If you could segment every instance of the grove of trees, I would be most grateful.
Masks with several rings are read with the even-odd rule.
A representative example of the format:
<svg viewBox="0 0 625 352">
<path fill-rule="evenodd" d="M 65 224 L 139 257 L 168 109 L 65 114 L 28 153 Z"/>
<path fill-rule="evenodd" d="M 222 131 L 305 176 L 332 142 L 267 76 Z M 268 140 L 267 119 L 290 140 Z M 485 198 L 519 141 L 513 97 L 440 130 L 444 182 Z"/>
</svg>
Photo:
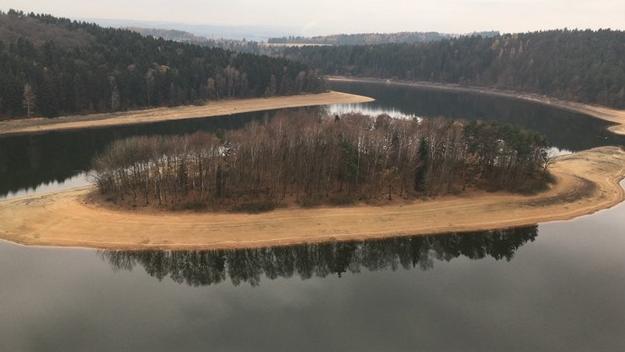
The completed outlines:
<svg viewBox="0 0 625 352">
<path fill-rule="evenodd" d="M 466 123 L 441 119 L 405 120 L 382 115 L 375 117 L 353 114 L 333 116 L 300 112 L 300 116 L 279 115 L 266 124 L 252 123 L 242 129 L 217 135 L 201 133 L 172 137 L 136 137 L 115 142 L 94 160 L 95 179 L 100 192 L 116 203 L 143 206 L 148 205 L 173 208 L 202 208 L 247 211 L 262 211 L 293 202 L 307 207 L 319 204 L 347 204 L 359 201 L 378 201 L 421 197 L 460 192 L 469 188 L 531 192 L 543 188 L 548 181 L 546 144 L 544 138 L 532 132 L 509 126 L 478 122 Z"/>
<path fill-rule="evenodd" d="M 7 13 L 0 12 L 0 111 L 0 117 L 28 116 L 34 115 L 51 117 L 64 114 L 113 111 L 155 106 L 166 106 L 195 103 L 210 100 L 237 97 L 252 97 L 296 94 L 302 92 L 318 92 L 324 90 L 324 82 L 316 73 L 303 64 L 276 58 L 246 54 L 143 36 L 129 30 L 105 28 L 92 24 L 44 15 L 28 14 L 11 10 Z"/>
</svg>

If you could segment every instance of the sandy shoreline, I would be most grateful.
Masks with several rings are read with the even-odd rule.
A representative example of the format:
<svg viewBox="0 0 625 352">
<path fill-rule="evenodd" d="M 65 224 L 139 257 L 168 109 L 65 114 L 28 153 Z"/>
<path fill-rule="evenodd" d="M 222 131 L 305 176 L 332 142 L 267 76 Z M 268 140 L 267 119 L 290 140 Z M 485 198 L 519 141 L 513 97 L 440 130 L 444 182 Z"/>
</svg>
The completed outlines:
<svg viewBox="0 0 625 352">
<path fill-rule="evenodd" d="M 366 78 L 335 76 L 330 76 L 326 78 L 329 81 L 344 82 L 360 82 L 367 83 L 386 84 L 398 86 L 405 86 L 437 90 L 473 93 L 512 98 L 541 104 L 579 113 L 615 124 L 608 128 L 611 132 L 621 135 L 625 135 L 625 110 L 617 110 L 611 108 L 563 100 L 540 95 L 488 88 L 429 82 L 416 82 L 396 80 L 390 80 L 375 78 Z"/>
<path fill-rule="evenodd" d="M 239 99 L 216 101 L 202 105 L 156 108 L 152 109 L 103 114 L 81 115 L 60 117 L 52 119 L 38 118 L 0 121 L 0 135 L 39 133 L 52 131 L 116 126 L 209 117 L 230 115 L 234 114 L 259 111 L 336 104 L 345 104 L 362 103 L 374 101 L 370 98 L 341 92 L 331 91 L 326 93 L 263 98 Z"/>
<path fill-rule="evenodd" d="M 0 238 L 21 244 L 114 249 L 199 249 L 255 247 L 329 241 L 356 240 L 402 235 L 432 234 L 461 231 L 474 231 L 535 224 L 539 222 L 569 219 L 614 206 L 625 199 L 625 192 L 618 184 L 625 176 L 625 151 L 616 147 L 602 147 L 559 158 L 550 168 L 559 181 L 549 191 L 530 196 L 502 193 L 476 193 L 459 196 L 449 196 L 426 201 L 417 201 L 399 205 L 304 209 L 283 209 L 257 215 L 220 213 L 166 212 L 132 212 L 107 209 L 87 202 L 86 197 L 92 188 L 83 188 L 41 196 L 30 196 L 0 202 Z"/>
</svg>

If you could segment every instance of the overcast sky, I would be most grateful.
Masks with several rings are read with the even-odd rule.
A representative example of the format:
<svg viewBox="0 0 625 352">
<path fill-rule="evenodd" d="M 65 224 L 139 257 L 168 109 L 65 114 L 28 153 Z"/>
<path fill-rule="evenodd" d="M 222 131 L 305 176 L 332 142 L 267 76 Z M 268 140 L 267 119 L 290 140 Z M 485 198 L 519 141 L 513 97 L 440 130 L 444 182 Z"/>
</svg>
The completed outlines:
<svg viewBox="0 0 625 352">
<path fill-rule="evenodd" d="M 487 30 L 499 30 L 503 32 L 517 32 L 559 28 L 602 28 L 625 29 L 625 0 L 218 0 L 2 0 L 0 7 L 5 10 L 12 8 L 30 11 L 50 13 L 54 15 L 75 18 L 104 18 L 162 21 L 197 24 L 282 26 L 291 28 L 298 34 L 312 35 L 317 34 L 365 32 L 434 31 L 457 33 Z"/>
</svg>

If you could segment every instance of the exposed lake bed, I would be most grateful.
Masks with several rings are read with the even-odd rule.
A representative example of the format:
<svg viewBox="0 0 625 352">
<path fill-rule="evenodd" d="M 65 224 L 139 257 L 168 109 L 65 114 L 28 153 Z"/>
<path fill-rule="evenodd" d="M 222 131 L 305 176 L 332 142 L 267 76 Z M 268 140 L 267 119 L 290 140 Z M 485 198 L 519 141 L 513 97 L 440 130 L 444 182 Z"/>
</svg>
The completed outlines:
<svg viewBox="0 0 625 352">
<path fill-rule="evenodd" d="M 57 117 L 52 119 L 36 118 L 0 121 L 0 135 L 39 133 L 55 131 L 110 127 L 117 126 L 141 124 L 179 120 L 184 120 L 237 114 L 270 110 L 296 108 L 334 104 L 353 104 L 370 102 L 372 98 L 332 91 L 323 93 L 261 98 L 218 100 L 199 105 L 149 109 L 105 114 L 107 113 Z"/>
</svg>

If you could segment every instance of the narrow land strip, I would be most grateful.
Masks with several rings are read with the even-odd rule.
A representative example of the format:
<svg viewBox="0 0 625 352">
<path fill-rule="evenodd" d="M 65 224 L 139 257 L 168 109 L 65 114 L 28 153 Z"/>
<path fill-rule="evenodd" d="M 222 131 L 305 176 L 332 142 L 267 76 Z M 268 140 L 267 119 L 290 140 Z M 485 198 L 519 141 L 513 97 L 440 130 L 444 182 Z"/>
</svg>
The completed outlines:
<svg viewBox="0 0 625 352">
<path fill-rule="evenodd" d="M 614 206 L 625 199 L 625 193 L 618 183 L 625 177 L 625 151 L 616 147 L 602 147 L 558 158 L 550 168 L 558 182 L 548 191 L 532 196 L 504 193 L 476 193 L 382 206 L 360 206 L 337 208 L 283 209 L 261 214 L 204 213 L 184 212 L 126 211 L 107 209 L 87 201 L 87 195 L 93 188 L 85 188 L 36 197 L 26 197 L 0 202 L 0 238 L 23 244 L 85 247 L 115 249 L 192 249 L 235 248 L 375 238 L 400 235 L 434 234 L 455 231 L 469 231 L 528 225 L 540 222 L 569 219 Z"/>
<path fill-rule="evenodd" d="M 605 107 L 562 100 L 536 94 L 523 93 L 482 87 L 466 86 L 455 84 L 449 84 L 429 82 L 418 82 L 394 80 L 390 80 L 375 78 L 365 78 L 334 76 L 330 76 L 325 79 L 330 81 L 341 82 L 357 82 L 383 84 L 414 87 L 434 90 L 453 91 L 488 95 L 512 98 L 541 104 L 579 113 L 615 124 L 608 128 L 611 132 L 621 135 L 625 135 L 625 110 L 618 110 Z"/>
<path fill-rule="evenodd" d="M 105 127 L 136 124 L 220 116 L 259 111 L 337 104 L 350 104 L 370 102 L 374 100 L 368 97 L 333 91 L 327 93 L 261 98 L 224 100 L 210 102 L 203 105 L 182 106 L 167 108 L 161 108 L 104 114 L 81 115 L 60 117 L 52 119 L 36 118 L 0 121 L 0 135 L 37 133 L 62 130 Z"/>
</svg>

